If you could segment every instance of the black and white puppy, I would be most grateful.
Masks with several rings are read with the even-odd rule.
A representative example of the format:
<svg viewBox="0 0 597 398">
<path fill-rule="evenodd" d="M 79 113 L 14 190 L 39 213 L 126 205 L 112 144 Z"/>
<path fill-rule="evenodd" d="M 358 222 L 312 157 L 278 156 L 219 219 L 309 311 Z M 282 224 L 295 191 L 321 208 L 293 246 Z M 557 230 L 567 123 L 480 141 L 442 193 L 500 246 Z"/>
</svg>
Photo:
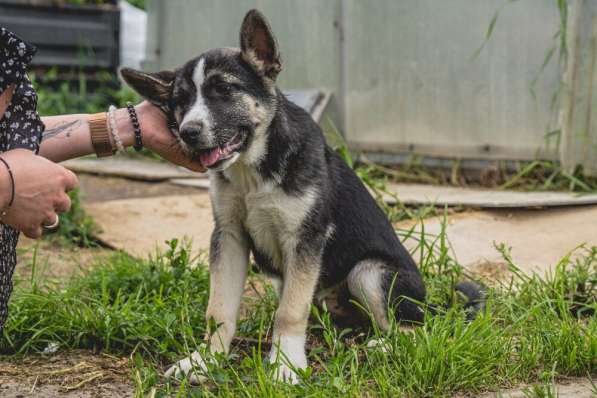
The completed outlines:
<svg viewBox="0 0 597 398">
<path fill-rule="evenodd" d="M 197 156 L 208 170 L 211 185 L 210 192 L 215 222 L 210 251 L 210 291 L 206 319 L 218 328 L 206 337 L 211 353 L 227 353 L 234 334 L 251 253 L 258 267 L 275 279 L 280 299 L 276 312 L 270 361 L 277 366 L 276 377 L 293 384 L 298 380 L 295 370 L 307 368 L 305 349 L 306 331 L 311 302 L 326 300 L 337 319 L 361 318 L 357 308 L 350 303 L 353 299 L 369 309 L 382 331 L 389 328 L 389 308 L 399 320 L 421 322 L 424 313 L 416 303 L 425 301 L 425 287 L 415 263 L 399 241 L 390 222 L 350 167 L 326 143 L 319 127 L 305 111 L 287 100 L 276 86 L 276 79 L 282 67 L 276 40 L 264 15 L 253 9 L 245 17 L 240 30 L 240 49 L 223 48 L 207 51 L 173 72 L 145 73 L 128 69 L 121 70 L 124 80 L 141 95 L 164 110 L 180 127 L 175 133 L 190 155 Z M 167 375 L 187 375 L 193 383 L 202 380 L 200 368 L 205 369 L 205 361 L 198 352 L 172 366 Z"/>
</svg>

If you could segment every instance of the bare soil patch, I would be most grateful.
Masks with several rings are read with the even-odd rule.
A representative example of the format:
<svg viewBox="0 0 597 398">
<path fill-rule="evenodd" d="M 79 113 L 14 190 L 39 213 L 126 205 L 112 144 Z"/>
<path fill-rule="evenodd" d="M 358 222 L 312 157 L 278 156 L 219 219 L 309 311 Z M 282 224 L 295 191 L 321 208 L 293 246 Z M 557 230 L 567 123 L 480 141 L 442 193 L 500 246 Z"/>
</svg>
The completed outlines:
<svg viewBox="0 0 597 398">
<path fill-rule="evenodd" d="M 592 398 L 596 397 L 594 388 L 588 378 L 564 378 L 558 379 L 553 388 L 554 396 L 561 398 Z M 500 391 L 498 394 L 496 392 L 483 395 L 484 398 L 496 397 L 497 398 L 524 398 L 537 396 L 538 397 L 543 396 L 538 394 L 533 394 L 533 386 L 519 386 L 512 389 Z"/>
<path fill-rule="evenodd" d="M 104 397 L 108 398 L 117 397 L 133 397 L 134 387 L 131 382 L 131 369 L 128 358 L 121 358 L 103 354 L 96 355 L 86 351 L 68 351 L 49 356 L 37 355 L 29 356 L 19 359 L 4 360 L 0 358 L 0 396 L 7 398 L 34 397 L 51 397 L 86 398 Z"/>
</svg>

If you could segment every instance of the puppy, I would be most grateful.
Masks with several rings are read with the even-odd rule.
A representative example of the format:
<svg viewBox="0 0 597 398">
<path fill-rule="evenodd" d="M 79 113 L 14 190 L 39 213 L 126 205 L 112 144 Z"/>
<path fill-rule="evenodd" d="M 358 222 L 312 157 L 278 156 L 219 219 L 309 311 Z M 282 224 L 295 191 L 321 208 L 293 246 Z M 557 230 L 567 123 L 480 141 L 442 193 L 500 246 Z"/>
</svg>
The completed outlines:
<svg viewBox="0 0 597 398">
<path fill-rule="evenodd" d="M 282 65 L 277 42 L 267 21 L 260 12 L 253 10 L 247 13 L 240 29 L 240 48 L 222 48 L 209 50 L 174 71 L 145 73 L 129 69 L 122 69 L 123 79 L 142 96 L 164 110 L 176 127 L 173 131 L 186 151 L 200 160 L 208 170 L 215 228 L 212 235 L 209 263 L 210 271 L 210 291 L 206 317 L 217 329 L 208 332 L 206 339 L 211 353 L 227 353 L 234 334 L 251 254 L 260 269 L 271 276 L 279 287 L 279 305 L 276 311 L 270 360 L 276 367 L 275 377 L 295 384 L 298 380 L 296 370 L 308 367 L 305 349 L 306 331 L 311 302 L 328 300 L 332 314 L 339 320 L 362 318 L 353 300 L 369 310 L 381 330 L 388 330 L 390 315 L 402 321 L 419 322 L 423 321 L 423 312 L 418 304 L 425 301 L 425 288 L 420 274 L 412 258 L 399 241 L 391 224 L 352 169 L 327 145 L 319 127 L 305 111 L 286 99 L 275 84 Z M 187 376 L 195 383 L 202 381 L 201 370 L 207 366 L 200 353 L 196 352 L 169 368 L 167 375 Z"/>
</svg>

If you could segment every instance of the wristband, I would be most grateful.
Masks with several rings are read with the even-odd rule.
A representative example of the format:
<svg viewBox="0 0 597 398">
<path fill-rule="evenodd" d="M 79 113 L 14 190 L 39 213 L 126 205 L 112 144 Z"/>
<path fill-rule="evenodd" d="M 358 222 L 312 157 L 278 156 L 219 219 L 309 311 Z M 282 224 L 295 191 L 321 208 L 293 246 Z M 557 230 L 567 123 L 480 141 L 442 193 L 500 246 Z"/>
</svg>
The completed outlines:
<svg viewBox="0 0 597 398">
<path fill-rule="evenodd" d="M 88 120 L 92 144 L 95 152 L 98 157 L 104 157 L 113 155 L 115 152 L 110 139 L 110 133 L 108 129 L 107 113 L 96 113 L 98 114 L 89 115 Z"/>
</svg>

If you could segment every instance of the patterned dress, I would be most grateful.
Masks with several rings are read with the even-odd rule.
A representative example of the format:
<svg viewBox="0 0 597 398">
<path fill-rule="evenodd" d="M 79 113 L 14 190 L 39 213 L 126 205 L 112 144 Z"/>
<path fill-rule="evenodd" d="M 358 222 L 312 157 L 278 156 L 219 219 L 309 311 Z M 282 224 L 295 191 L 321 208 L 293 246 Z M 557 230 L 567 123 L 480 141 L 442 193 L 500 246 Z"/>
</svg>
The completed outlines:
<svg viewBox="0 0 597 398">
<path fill-rule="evenodd" d="M 0 153 L 18 148 L 24 148 L 37 152 L 44 127 L 36 111 L 37 96 L 26 74 L 26 70 L 36 51 L 35 47 L 26 43 L 4 28 L 0 26 L 0 95 L 10 86 L 14 84 L 15 88 L 11 101 L 4 114 L 0 116 Z M 0 335 L 8 315 L 7 308 L 8 302 L 12 288 L 12 277 L 16 263 L 16 248 L 18 237 L 18 232 L 11 228 L 0 224 Z"/>
</svg>

